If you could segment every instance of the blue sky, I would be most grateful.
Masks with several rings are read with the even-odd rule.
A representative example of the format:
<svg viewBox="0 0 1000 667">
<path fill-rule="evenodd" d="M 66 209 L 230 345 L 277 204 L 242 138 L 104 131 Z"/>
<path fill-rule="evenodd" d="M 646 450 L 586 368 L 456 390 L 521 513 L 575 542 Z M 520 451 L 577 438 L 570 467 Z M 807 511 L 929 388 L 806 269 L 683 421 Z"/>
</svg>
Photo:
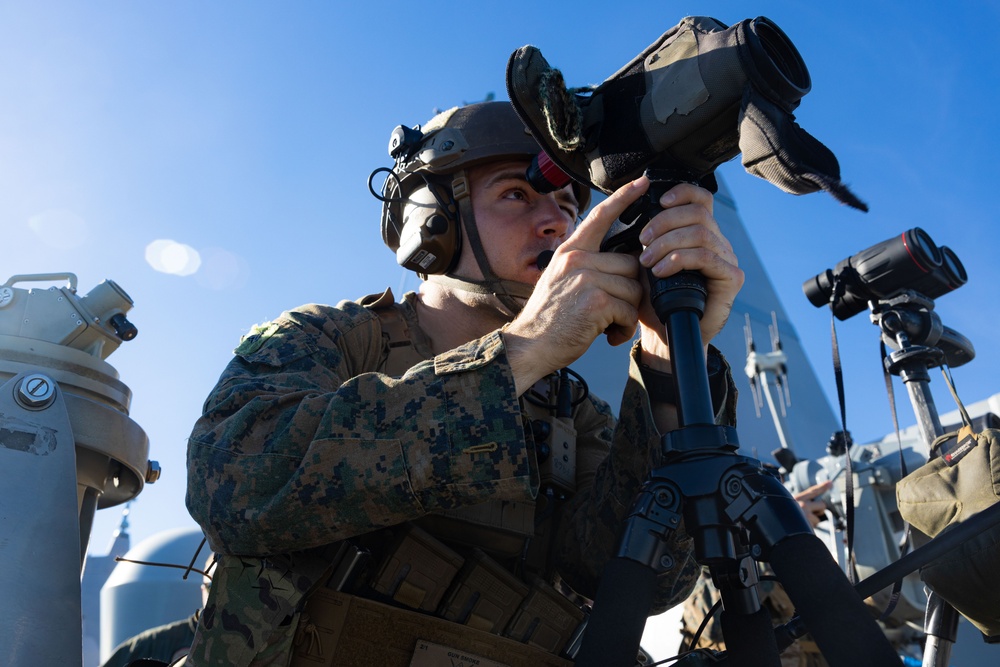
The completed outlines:
<svg viewBox="0 0 1000 667">
<path fill-rule="evenodd" d="M 813 308 L 802 295 L 801 282 L 860 250 L 918 225 L 958 253 L 970 276 L 968 285 L 937 300 L 943 323 L 973 340 L 978 358 L 954 372 L 960 395 L 969 403 L 1000 391 L 992 370 L 1000 367 L 1000 336 L 996 329 L 998 145 L 995 124 L 1000 78 L 1000 46 L 991 34 L 1000 10 L 989 2 L 928 3 L 676 2 L 481 3 L 473 10 L 465 2 L 385 3 L 283 2 L 42 2 L 0 4 L 0 282 L 15 274 L 74 272 L 84 293 L 108 277 L 119 283 L 137 303 L 130 315 L 140 334 L 108 359 L 133 391 L 132 418 L 145 429 L 164 476 L 145 490 L 131 512 L 135 541 L 161 529 L 191 525 L 183 507 L 185 438 L 231 350 L 251 325 L 305 302 L 334 302 L 383 289 L 413 287 L 378 237 L 378 205 L 365 183 L 371 170 L 390 164 L 385 148 L 394 125 L 423 123 L 436 109 L 505 93 L 504 67 L 511 51 L 534 43 L 572 85 L 599 83 L 686 15 L 708 15 L 730 24 L 762 14 L 777 23 L 798 47 L 812 75 L 813 89 L 797 111 L 798 122 L 837 153 L 844 178 L 872 209 L 867 215 L 845 208 L 826 195 L 791 196 L 744 172 L 738 161 L 721 167 L 743 220 L 831 401 L 835 401 L 828 311 Z M 837 324 L 846 374 L 848 425 L 859 440 L 878 438 L 893 428 L 878 362 L 878 333 L 863 314 Z M 182 277 L 159 271 L 146 259 L 150 243 L 169 240 L 198 252 L 199 270 Z M 90 548 L 103 554 L 119 513 L 99 511 Z M 938 373 L 931 381 L 942 413 L 953 407 Z M 903 424 L 914 421 L 902 387 L 896 385 Z M 159 257 L 160 268 L 185 258 L 171 253 Z"/>
</svg>

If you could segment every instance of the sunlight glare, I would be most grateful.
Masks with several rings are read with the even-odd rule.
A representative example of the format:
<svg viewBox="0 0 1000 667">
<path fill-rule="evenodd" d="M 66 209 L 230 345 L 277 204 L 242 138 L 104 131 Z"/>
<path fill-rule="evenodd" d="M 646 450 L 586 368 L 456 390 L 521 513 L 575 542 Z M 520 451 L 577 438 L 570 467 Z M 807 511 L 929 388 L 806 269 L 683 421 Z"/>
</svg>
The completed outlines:
<svg viewBox="0 0 1000 667">
<path fill-rule="evenodd" d="M 190 246 L 168 239 L 159 239 L 148 244 L 145 251 L 145 258 L 148 264 L 156 271 L 172 275 L 187 276 L 196 273 L 201 265 L 201 258 L 198 252 Z"/>
</svg>

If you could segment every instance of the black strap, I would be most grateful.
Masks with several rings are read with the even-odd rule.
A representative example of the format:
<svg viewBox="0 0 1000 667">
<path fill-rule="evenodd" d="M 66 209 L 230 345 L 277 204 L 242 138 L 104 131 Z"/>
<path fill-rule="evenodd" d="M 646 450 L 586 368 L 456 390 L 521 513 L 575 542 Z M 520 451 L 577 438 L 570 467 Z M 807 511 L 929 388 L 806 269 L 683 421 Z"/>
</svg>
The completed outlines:
<svg viewBox="0 0 1000 667">
<path fill-rule="evenodd" d="M 887 360 L 887 350 L 884 340 L 880 339 L 880 347 L 883 375 L 890 406 L 898 448 L 901 479 L 907 476 L 907 471 L 902 450 L 902 445 L 892 379 L 888 369 Z M 895 580 L 892 588 L 889 601 L 879 617 L 879 621 L 887 621 L 897 605 L 901 594 L 902 578 Z M 904 521 L 904 532 L 900 547 L 902 556 L 908 551 L 910 542 L 910 524 Z"/>
<path fill-rule="evenodd" d="M 830 308 L 831 312 L 831 330 L 833 362 L 840 411 L 842 431 L 845 440 L 846 480 L 845 492 L 846 500 L 845 514 L 847 538 L 847 576 L 852 586 L 858 582 L 855 566 L 853 545 L 854 541 L 854 513 L 855 505 L 853 479 L 853 469 L 850 449 L 851 443 L 848 437 L 846 422 L 846 404 L 841 360 L 835 326 L 835 309 L 837 302 L 844 294 L 846 288 L 838 275 L 831 292 Z"/>
<path fill-rule="evenodd" d="M 942 374 L 950 392 L 957 406 L 961 416 L 963 425 L 972 429 L 973 425 L 972 420 L 967 411 L 963 403 L 959 397 L 956 390 L 953 377 L 951 373 L 951 367 L 946 363 L 941 366 Z"/>
</svg>

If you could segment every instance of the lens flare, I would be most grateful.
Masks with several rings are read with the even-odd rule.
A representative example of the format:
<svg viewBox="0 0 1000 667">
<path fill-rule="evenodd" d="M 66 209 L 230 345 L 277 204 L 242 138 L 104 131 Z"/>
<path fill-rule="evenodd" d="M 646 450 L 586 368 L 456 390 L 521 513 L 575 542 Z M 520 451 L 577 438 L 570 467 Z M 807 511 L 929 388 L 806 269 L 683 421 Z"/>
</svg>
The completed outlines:
<svg viewBox="0 0 1000 667">
<path fill-rule="evenodd" d="M 168 239 L 160 239 L 152 242 L 146 246 L 145 255 L 146 262 L 156 271 L 172 275 L 187 276 L 196 273 L 201 265 L 201 257 L 195 249 L 187 245 Z"/>
</svg>

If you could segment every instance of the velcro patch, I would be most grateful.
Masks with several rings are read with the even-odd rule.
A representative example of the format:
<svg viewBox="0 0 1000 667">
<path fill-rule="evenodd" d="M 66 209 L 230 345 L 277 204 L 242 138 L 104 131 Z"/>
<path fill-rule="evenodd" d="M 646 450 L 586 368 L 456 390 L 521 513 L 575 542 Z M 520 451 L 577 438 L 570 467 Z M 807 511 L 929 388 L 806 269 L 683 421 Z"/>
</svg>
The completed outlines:
<svg viewBox="0 0 1000 667">
<path fill-rule="evenodd" d="M 251 354 L 259 350 L 262 346 L 272 335 L 278 331 L 279 327 L 276 322 L 271 322 L 259 325 L 254 325 L 248 334 L 242 337 L 240 343 L 234 350 L 234 354 L 239 355 L 246 355 Z"/>
</svg>

